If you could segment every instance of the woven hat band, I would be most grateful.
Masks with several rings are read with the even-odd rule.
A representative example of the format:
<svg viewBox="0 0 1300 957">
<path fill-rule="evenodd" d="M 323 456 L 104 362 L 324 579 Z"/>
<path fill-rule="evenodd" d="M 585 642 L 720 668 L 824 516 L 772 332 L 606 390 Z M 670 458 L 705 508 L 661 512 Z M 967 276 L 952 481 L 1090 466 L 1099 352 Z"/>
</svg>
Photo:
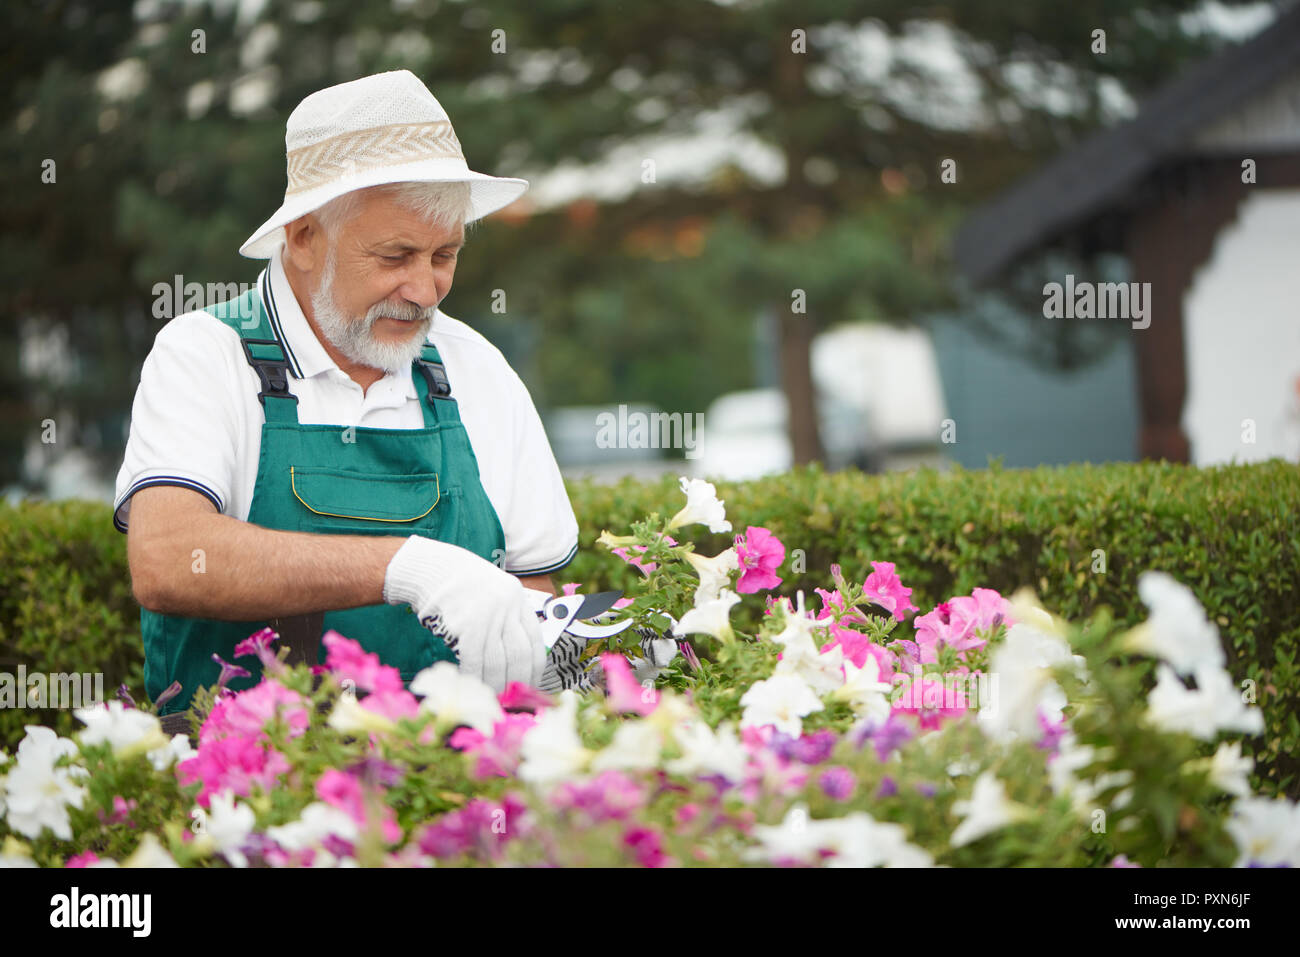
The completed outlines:
<svg viewBox="0 0 1300 957">
<path fill-rule="evenodd" d="M 343 133 L 315 144 L 287 152 L 287 181 L 286 196 L 315 188 L 354 173 L 378 167 L 391 166 L 431 159 L 458 159 L 464 163 L 460 144 L 448 120 L 430 122 L 394 124 Z"/>
</svg>

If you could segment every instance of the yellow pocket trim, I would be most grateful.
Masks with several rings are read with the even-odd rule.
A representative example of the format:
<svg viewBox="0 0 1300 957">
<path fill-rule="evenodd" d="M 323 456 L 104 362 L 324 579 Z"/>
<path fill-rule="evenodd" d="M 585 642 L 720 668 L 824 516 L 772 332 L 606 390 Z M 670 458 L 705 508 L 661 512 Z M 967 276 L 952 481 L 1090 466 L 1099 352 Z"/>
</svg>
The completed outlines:
<svg viewBox="0 0 1300 957">
<path fill-rule="evenodd" d="M 409 518 L 397 519 L 373 518 L 375 517 L 324 512 L 317 509 L 308 504 L 298 493 L 296 487 L 294 466 L 290 465 L 291 490 L 295 498 L 313 513 L 330 517 L 341 517 L 365 521 L 389 522 L 394 523 L 407 523 L 419 520 L 433 510 L 440 500 L 440 480 L 435 472 L 435 487 L 437 491 L 434 503 L 423 513 Z"/>
</svg>

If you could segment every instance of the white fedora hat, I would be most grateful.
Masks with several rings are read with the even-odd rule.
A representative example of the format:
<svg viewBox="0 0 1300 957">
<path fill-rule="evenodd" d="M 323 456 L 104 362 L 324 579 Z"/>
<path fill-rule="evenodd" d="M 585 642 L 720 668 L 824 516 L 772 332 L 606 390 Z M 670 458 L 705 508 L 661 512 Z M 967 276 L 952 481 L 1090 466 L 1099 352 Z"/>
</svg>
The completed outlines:
<svg viewBox="0 0 1300 957">
<path fill-rule="evenodd" d="M 284 239 L 283 226 L 348 192 L 377 185 L 401 182 L 469 182 L 472 206 L 466 221 L 477 220 L 513 202 L 529 187 L 525 179 L 492 177 L 469 169 L 446 112 L 422 82 L 408 70 L 373 75 L 320 90 L 304 98 L 288 118 L 286 129 L 287 185 L 283 205 L 239 248 L 242 256 L 263 260 L 273 256 Z"/>
</svg>

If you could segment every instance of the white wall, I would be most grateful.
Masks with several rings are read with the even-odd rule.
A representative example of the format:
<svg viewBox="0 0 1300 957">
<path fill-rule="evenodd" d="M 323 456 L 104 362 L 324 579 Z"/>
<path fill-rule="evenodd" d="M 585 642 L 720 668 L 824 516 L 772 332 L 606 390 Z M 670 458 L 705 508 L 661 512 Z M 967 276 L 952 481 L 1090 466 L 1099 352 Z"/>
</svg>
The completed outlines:
<svg viewBox="0 0 1300 957">
<path fill-rule="evenodd" d="M 1250 195 L 1239 207 L 1237 218 L 1219 234 L 1210 259 L 1198 273 L 1184 300 L 1185 341 L 1188 387 L 1182 422 L 1191 444 L 1191 459 L 1196 465 L 1256 461 L 1279 457 L 1294 461 L 1300 459 L 1300 245 L 1300 190 L 1261 190 Z M 1243 419 L 1254 420 L 1255 442 L 1243 438 Z"/>
</svg>

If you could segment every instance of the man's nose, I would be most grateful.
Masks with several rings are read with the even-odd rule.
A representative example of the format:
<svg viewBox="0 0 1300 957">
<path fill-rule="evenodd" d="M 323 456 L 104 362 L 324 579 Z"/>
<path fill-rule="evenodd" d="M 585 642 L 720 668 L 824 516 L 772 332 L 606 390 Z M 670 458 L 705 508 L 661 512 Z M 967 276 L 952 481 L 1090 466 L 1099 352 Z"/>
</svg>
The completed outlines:
<svg viewBox="0 0 1300 957">
<path fill-rule="evenodd" d="M 401 297 L 426 309 L 437 306 L 446 291 L 439 286 L 439 276 L 431 262 L 426 261 L 411 266 L 406 277 L 398 292 Z"/>
</svg>

